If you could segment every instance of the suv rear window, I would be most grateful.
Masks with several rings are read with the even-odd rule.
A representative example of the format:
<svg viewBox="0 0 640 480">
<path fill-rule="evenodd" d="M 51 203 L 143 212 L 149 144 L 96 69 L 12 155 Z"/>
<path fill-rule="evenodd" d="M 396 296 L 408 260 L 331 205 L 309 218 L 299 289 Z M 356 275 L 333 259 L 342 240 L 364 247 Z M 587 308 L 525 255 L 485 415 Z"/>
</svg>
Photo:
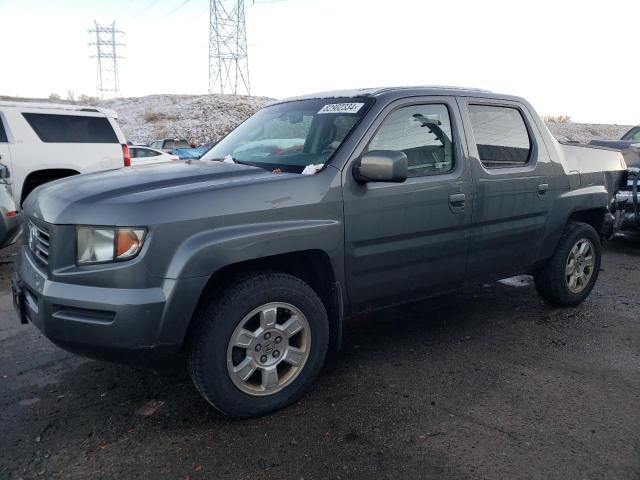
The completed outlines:
<svg viewBox="0 0 640 480">
<path fill-rule="evenodd" d="M 119 143 L 118 139 L 107 118 L 103 117 L 50 114 L 32 113 L 23 113 L 24 117 L 42 141 L 50 143 Z"/>
<path fill-rule="evenodd" d="M 515 108 L 509 107 L 482 105 L 469 105 L 468 109 L 474 136 L 479 156 L 482 163 L 486 168 L 497 168 L 514 167 L 526 165 L 530 159 L 531 144 L 527 129 L 523 118 L 519 110 Z"/>
</svg>

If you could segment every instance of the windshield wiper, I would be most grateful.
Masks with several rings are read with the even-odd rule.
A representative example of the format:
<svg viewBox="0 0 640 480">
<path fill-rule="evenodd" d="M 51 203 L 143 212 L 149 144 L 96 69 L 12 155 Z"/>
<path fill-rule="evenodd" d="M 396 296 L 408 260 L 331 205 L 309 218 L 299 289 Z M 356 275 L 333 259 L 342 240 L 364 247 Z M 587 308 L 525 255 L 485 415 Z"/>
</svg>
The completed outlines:
<svg viewBox="0 0 640 480">
<path fill-rule="evenodd" d="M 249 166 L 261 168 L 265 168 L 251 163 L 239 160 L 233 157 L 230 158 L 232 159 L 234 163 Z M 223 157 L 221 158 L 216 158 L 209 160 L 211 161 L 215 161 L 224 162 L 225 158 L 227 158 L 228 157 Z"/>
</svg>

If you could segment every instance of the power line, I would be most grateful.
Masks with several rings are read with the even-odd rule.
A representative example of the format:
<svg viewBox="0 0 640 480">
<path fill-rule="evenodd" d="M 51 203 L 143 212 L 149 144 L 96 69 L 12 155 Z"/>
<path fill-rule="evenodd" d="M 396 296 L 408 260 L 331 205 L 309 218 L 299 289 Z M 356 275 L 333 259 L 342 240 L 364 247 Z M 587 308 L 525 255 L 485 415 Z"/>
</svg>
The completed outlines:
<svg viewBox="0 0 640 480">
<path fill-rule="evenodd" d="M 118 37 L 122 36 L 124 32 L 115 28 L 115 21 L 111 23 L 108 27 L 102 26 L 94 19 L 94 28 L 87 30 L 96 41 L 89 42 L 89 46 L 96 46 L 96 54 L 89 57 L 97 59 L 97 94 L 100 99 L 103 99 L 111 94 L 117 98 L 120 94 L 119 81 L 117 60 L 124 57 L 118 56 L 118 47 L 122 47 L 126 45 L 117 41 Z"/>
<path fill-rule="evenodd" d="M 247 50 L 244 0 L 210 0 L 209 56 L 209 93 L 229 93 L 235 95 L 245 93 L 250 96 L 249 68 Z"/>
<path fill-rule="evenodd" d="M 140 11 L 131 17 L 129 20 L 133 20 L 137 18 L 147 11 L 151 8 L 158 4 L 161 0 L 153 0 L 152 2 L 145 7 Z"/>
<path fill-rule="evenodd" d="M 182 2 L 177 6 L 163 16 L 162 18 L 165 18 L 173 14 L 182 8 L 188 3 L 192 0 L 185 0 Z"/>
</svg>

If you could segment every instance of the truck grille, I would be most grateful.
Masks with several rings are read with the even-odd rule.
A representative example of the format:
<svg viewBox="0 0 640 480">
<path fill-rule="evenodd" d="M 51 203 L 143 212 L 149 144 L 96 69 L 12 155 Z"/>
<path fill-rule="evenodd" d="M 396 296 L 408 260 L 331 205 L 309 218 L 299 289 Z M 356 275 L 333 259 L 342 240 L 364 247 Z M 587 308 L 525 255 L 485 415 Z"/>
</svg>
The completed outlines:
<svg viewBox="0 0 640 480">
<path fill-rule="evenodd" d="M 48 265 L 49 261 L 50 235 L 47 229 L 30 221 L 29 220 L 28 228 L 29 226 L 28 237 L 28 244 L 30 249 L 36 258 L 46 265 Z"/>
</svg>

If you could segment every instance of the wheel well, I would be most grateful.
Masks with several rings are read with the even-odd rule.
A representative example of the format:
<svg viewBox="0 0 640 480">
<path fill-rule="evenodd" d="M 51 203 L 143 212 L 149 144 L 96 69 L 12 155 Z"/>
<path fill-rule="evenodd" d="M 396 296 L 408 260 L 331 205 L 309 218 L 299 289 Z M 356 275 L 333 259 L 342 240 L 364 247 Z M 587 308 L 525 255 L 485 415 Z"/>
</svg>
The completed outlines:
<svg viewBox="0 0 640 480">
<path fill-rule="evenodd" d="M 253 273 L 267 271 L 276 271 L 289 274 L 299 278 L 307 283 L 319 296 L 325 306 L 329 318 L 330 334 L 330 349 L 339 350 L 341 339 L 342 305 L 340 288 L 336 283 L 335 277 L 329 257 L 323 250 L 307 250 L 244 261 L 226 266 L 213 274 L 202 291 L 195 313 L 197 313 L 204 305 L 205 300 L 239 278 Z M 184 348 L 190 335 L 194 322 L 191 322 L 183 344 Z"/>
<path fill-rule="evenodd" d="M 581 222 L 586 223 L 592 226 L 596 231 L 598 235 L 602 235 L 603 231 L 604 218 L 606 211 L 603 209 L 590 209 L 574 212 L 569 216 L 568 222 Z"/>
<path fill-rule="evenodd" d="M 39 170 L 30 173 L 25 179 L 22 190 L 20 203 L 22 204 L 29 194 L 37 187 L 45 183 L 58 179 L 79 174 L 79 172 L 71 169 L 49 169 L 45 170 Z"/>
</svg>

